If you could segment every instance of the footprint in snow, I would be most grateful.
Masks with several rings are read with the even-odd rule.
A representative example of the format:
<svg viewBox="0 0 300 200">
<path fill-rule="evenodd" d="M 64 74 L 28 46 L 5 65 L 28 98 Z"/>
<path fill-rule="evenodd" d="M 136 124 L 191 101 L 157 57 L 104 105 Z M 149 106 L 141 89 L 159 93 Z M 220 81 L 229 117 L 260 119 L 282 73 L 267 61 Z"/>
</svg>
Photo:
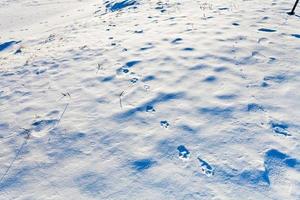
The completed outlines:
<svg viewBox="0 0 300 200">
<path fill-rule="evenodd" d="M 164 120 L 165 121 L 161 121 L 160 124 L 162 127 L 167 128 L 168 128 L 170 124 L 166 121 Z"/>
<path fill-rule="evenodd" d="M 134 78 L 130 79 L 131 84 L 132 83 L 134 83 L 138 82 L 138 78 Z"/>
<path fill-rule="evenodd" d="M 197 158 L 198 160 L 201 168 L 201 172 L 207 176 L 209 177 L 214 175 L 214 171 L 215 171 L 213 167 L 210 164 L 203 160 L 199 157 Z M 184 145 L 181 145 L 177 147 L 179 158 L 186 161 L 187 159 L 188 161 L 190 157 L 190 153 L 189 151 Z"/>
<path fill-rule="evenodd" d="M 181 38 L 177 38 L 173 40 L 170 42 L 173 44 L 179 44 L 184 40 Z"/>
<path fill-rule="evenodd" d="M 288 130 L 287 130 L 289 126 L 287 126 L 289 125 L 283 122 L 276 122 L 272 121 L 271 120 L 270 125 L 274 133 L 279 134 L 286 136 L 291 136 L 291 135 Z"/>
<path fill-rule="evenodd" d="M 121 10 L 127 7 L 129 7 L 136 8 L 137 2 L 136 0 L 122 0 L 124 1 L 116 2 L 109 3 L 109 2 L 108 0 L 105 4 L 107 5 L 105 5 L 107 10 L 111 12 L 113 12 Z"/>
<path fill-rule="evenodd" d="M 203 160 L 199 157 L 197 158 L 198 160 L 203 174 L 204 174 L 209 177 L 214 175 L 214 168 L 209 164 L 205 161 Z"/>
<path fill-rule="evenodd" d="M 35 137 L 42 137 L 44 136 L 51 130 L 56 126 L 59 120 L 55 119 L 51 119 L 49 120 L 40 120 L 33 123 L 32 124 L 32 129 L 31 135 Z"/>
<path fill-rule="evenodd" d="M 143 33 L 143 30 L 138 30 L 134 31 L 134 33 L 141 34 Z"/>
<path fill-rule="evenodd" d="M 119 76 L 120 75 L 123 73 L 125 74 L 129 73 L 129 69 L 121 67 L 122 68 L 117 69 L 116 72 Z"/>
<path fill-rule="evenodd" d="M 296 38 L 300 39 L 300 34 L 292 34 L 290 35 Z"/>
<path fill-rule="evenodd" d="M 146 105 L 146 112 L 155 112 L 155 110 L 153 106 L 148 105 L 147 107 Z"/>
<path fill-rule="evenodd" d="M 258 30 L 258 31 L 263 32 L 271 32 L 269 33 L 273 32 L 276 32 L 276 30 L 272 29 L 265 28 L 261 28 L 259 29 Z"/>
<path fill-rule="evenodd" d="M 190 153 L 187 148 L 183 145 L 181 145 L 177 147 L 177 149 L 179 153 L 179 158 L 183 160 L 188 160 L 190 157 Z"/>
<path fill-rule="evenodd" d="M 20 43 L 22 41 L 7 41 L 9 42 L 0 43 L 0 51 L 3 51 L 11 47 L 16 44 Z"/>
</svg>

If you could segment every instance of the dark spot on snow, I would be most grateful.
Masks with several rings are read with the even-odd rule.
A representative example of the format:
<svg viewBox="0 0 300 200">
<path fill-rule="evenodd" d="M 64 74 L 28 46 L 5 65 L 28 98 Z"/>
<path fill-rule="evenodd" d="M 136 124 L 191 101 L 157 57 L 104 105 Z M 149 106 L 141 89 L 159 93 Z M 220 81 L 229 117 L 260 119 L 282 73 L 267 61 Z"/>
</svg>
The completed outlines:
<svg viewBox="0 0 300 200">
<path fill-rule="evenodd" d="M 32 71 L 37 75 L 39 75 L 44 73 L 48 70 L 46 69 L 37 69 Z"/>
<path fill-rule="evenodd" d="M 19 54 L 23 52 L 22 51 L 20 47 L 19 49 L 16 50 L 15 54 Z"/>
<path fill-rule="evenodd" d="M 207 176 L 209 177 L 210 176 L 214 175 L 214 170 L 212 166 L 205 161 L 203 160 L 199 157 L 196 159 L 198 159 L 202 172 L 203 173 Z"/>
<path fill-rule="evenodd" d="M 135 0 L 122 0 L 124 1 L 117 2 L 113 2 L 109 3 L 109 1 L 106 2 L 106 8 L 112 12 L 118 11 L 130 6 L 136 5 L 137 3 L 137 1 Z"/>
<path fill-rule="evenodd" d="M 138 30 L 134 31 L 134 33 L 140 34 L 143 33 L 143 30 Z"/>
<path fill-rule="evenodd" d="M 155 47 L 151 45 L 147 45 L 149 46 L 142 47 L 138 50 L 143 51 L 154 48 Z"/>
<path fill-rule="evenodd" d="M 116 77 L 112 75 L 113 76 L 108 76 L 103 78 L 97 79 L 101 82 L 107 82 L 111 81 Z"/>
<path fill-rule="evenodd" d="M 273 57 L 269 57 L 269 59 L 268 63 L 270 64 L 274 63 L 277 59 Z"/>
<path fill-rule="evenodd" d="M 181 145 L 177 147 L 177 149 L 179 153 L 179 158 L 184 159 L 188 159 L 190 155 L 190 153 L 187 148 L 183 145 Z"/>
<path fill-rule="evenodd" d="M 184 39 L 180 38 L 177 38 L 172 41 L 170 42 L 173 44 L 178 44 Z"/>
<path fill-rule="evenodd" d="M 218 10 L 229 10 L 229 8 L 225 7 L 222 7 L 218 8 Z"/>
<path fill-rule="evenodd" d="M 130 68 L 136 65 L 142 61 L 133 60 L 135 61 L 130 61 L 126 63 L 124 67 Z"/>
<path fill-rule="evenodd" d="M 272 29 L 265 28 L 262 28 L 258 29 L 258 31 L 265 32 L 276 32 L 276 30 Z"/>
<path fill-rule="evenodd" d="M 157 10 L 160 10 L 161 13 L 164 13 L 166 10 L 165 6 L 166 8 L 166 4 L 163 4 L 163 3 L 159 1 L 157 4 L 158 5 L 154 8 Z"/>
<path fill-rule="evenodd" d="M 214 76 L 209 76 L 202 81 L 207 82 L 213 82 L 217 80 L 218 79 Z"/>
<path fill-rule="evenodd" d="M 263 111 L 264 110 L 262 106 L 255 103 L 251 103 L 247 105 L 247 111 L 250 112 L 256 112 L 262 110 Z"/>
<path fill-rule="evenodd" d="M 129 69 L 122 67 L 118 69 L 117 70 L 117 74 L 124 73 L 128 73 L 129 71 Z"/>
<path fill-rule="evenodd" d="M 296 38 L 300 39 L 300 34 L 292 34 L 290 35 Z"/>
<path fill-rule="evenodd" d="M 261 87 L 268 87 L 270 85 L 266 82 L 262 82 Z"/>
<path fill-rule="evenodd" d="M 194 51 L 195 49 L 191 47 L 186 47 L 188 48 L 184 48 L 181 50 L 186 51 Z"/>
<path fill-rule="evenodd" d="M 151 81 L 156 79 L 155 76 L 151 75 L 147 76 L 141 81 L 146 82 Z"/>
<path fill-rule="evenodd" d="M 156 162 L 150 159 L 140 159 L 142 160 L 137 160 L 132 163 L 132 165 L 133 169 L 134 169 L 140 172 L 145 170 L 151 168 Z"/>
<path fill-rule="evenodd" d="M 220 95 L 216 96 L 218 99 L 223 100 L 230 100 L 238 98 L 237 97 L 237 95 L 231 94 L 227 94 L 223 95 Z"/>
<path fill-rule="evenodd" d="M 1 44 L 0 45 L 0 51 L 2 51 L 14 45 L 15 44 L 22 42 L 20 41 L 8 41 L 10 42 L 5 42 Z"/>
<path fill-rule="evenodd" d="M 136 83 L 138 80 L 138 78 L 133 78 L 131 79 L 130 80 L 131 83 Z"/>
<path fill-rule="evenodd" d="M 290 135 L 287 129 L 288 129 L 289 126 L 287 126 L 289 125 L 283 122 L 277 122 L 271 121 L 270 124 L 272 129 L 275 133 L 287 136 L 291 136 Z"/>
<path fill-rule="evenodd" d="M 146 112 L 155 112 L 155 110 L 153 106 L 148 105 L 146 108 Z"/>
<path fill-rule="evenodd" d="M 162 120 L 164 121 L 160 121 L 160 125 L 165 128 L 168 128 L 170 124 L 169 125 L 168 121 Z"/>
</svg>

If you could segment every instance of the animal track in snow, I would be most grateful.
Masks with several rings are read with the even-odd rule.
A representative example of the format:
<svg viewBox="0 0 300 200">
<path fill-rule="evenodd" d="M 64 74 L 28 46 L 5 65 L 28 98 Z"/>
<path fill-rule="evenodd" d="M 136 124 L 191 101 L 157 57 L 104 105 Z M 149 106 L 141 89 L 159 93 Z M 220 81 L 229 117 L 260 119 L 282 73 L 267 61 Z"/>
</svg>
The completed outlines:
<svg viewBox="0 0 300 200">
<path fill-rule="evenodd" d="M 16 44 L 20 43 L 22 41 L 9 41 L 7 42 L 1 43 L 0 46 L 0 51 L 3 51 L 11 47 Z"/>
<path fill-rule="evenodd" d="M 155 112 L 155 110 L 153 106 L 148 105 L 147 107 L 146 105 L 146 112 Z"/>
<path fill-rule="evenodd" d="M 113 12 L 121 10 L 127 7 L 129 7 L 133 6 L 137 4 L 137 1 L 135 0 L 125 0 L 118 2 L 114 2 L 106 4 L 106 8 L 110 11 Z"/>
<path fill-rule="evenodd" d="M 168 128 L 170 124 L 166 121 L 164 120 L 162 121 L 160 121 L 160 125 L 165 128 Z"/>
<path fill-rule="evenodd" d="M 31 135 L 35 137 L 41 137 L 45 136 L 48 132 L 49 131 L 56 126 L 59 120 L 55 119 L 52 119 L 48 120 L 41 120 L 37 121 L 32 124 L 32 131 Z"/>
<path fill-rule="evenodd" d="M 272 29 L 265 28 L 262 28 L 258 29 L 258 31 L 263 32 L 276 32 L 276 30 Z"/>
<path fill-rule="evenodd" d="M 289 130 L 287 130 L 289 126 L 287 126 L 289 125 L 283 122 L 278 122 L 272 121 L 271 120 L 270 125 L 274 133 L 279 134 L 286 136 L 291 136 L 291 134 L 287 131 Z"/>
<path fill-rule="evenodd" d="M 183 145 L 181 145 L 177 147 L 177 149 L 179 153 L 179 158 L 183 160 L 188 160 L 190 157 L 190 153 L 187 148 Z"/>
<path fill-rule="evenodd" d="M 296 38 L 300 39 L 300 34 L 292 34 L 290 35 Z"/>
<path fill-rule="evenodd" d="M 199 157 L 196 159 L 198 159 L 201 169 L 202 173 L 209 177 L 214 175 L 214 168 L 209 164 L 205 161 L 203 160 Z"/>
</svg>

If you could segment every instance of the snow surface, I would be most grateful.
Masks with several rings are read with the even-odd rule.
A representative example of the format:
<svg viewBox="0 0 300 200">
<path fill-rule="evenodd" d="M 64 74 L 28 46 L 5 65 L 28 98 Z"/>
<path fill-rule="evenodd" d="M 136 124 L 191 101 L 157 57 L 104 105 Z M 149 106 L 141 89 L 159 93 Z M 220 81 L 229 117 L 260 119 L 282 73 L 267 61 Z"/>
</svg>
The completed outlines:
<svg viewBox="0 0 300 200">
<path fill-rule="evenodd" d="M 293 200 L 300 199 L 300 58 L 300 17 L 287 15 L 294 2 L 289 0 L 142 0 L 104 1 L 98 0 L 1 0 L 0 7 L 0 200 L 34 200 L 99 199 L 252 199 L 284 199 Z"/>
</svg>

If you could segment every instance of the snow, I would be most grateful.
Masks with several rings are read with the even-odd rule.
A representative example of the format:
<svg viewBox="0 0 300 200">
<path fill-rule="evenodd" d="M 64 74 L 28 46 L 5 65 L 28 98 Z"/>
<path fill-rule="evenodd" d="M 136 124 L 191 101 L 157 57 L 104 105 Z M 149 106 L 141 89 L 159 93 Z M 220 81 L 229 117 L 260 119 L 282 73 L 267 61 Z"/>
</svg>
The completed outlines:
<svg viewBox="0 0 300 200">
<path fill-rule="evenodd" d="M 300 58 L 300 19 L 298 15 L 292 16 L 286 14 L 293 6 L 294 1 L 282 0 L 261 1 L 257 0 L 183 0 L 120 0 L 116 1 L 82 0 L 2 0 L 0 6 L 0 200 L 14 199 L 18 200 L 37 199 L 49 200 L 68 199 L 256 199 L 300 199 L 300 92 Z"/>
</svg>

